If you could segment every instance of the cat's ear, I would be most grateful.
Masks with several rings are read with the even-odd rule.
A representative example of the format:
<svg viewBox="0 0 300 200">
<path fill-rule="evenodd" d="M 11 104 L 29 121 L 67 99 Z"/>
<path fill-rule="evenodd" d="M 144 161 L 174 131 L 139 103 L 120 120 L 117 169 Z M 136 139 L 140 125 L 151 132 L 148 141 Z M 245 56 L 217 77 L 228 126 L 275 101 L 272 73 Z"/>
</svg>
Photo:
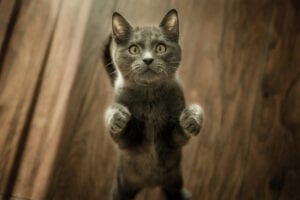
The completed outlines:
<svg viewBox="0 0 300 200">
<path fill-rule="evenodd" d="M 123 42 L 129 39 L 131 32 L 132 28 L 130 25 L 123 16 L 116 12 L 114 12 L 112 18 L 112 30 L 113 34 L 112 34 L 116 42 Z"/>
<path fill-rule="evenodd" d="M 178 42 L 179 36 L 179 23 L 177 11 L 174 8 L 167 13 L 160 24 L 160 26 L 171 40 Z"/>
</svg>

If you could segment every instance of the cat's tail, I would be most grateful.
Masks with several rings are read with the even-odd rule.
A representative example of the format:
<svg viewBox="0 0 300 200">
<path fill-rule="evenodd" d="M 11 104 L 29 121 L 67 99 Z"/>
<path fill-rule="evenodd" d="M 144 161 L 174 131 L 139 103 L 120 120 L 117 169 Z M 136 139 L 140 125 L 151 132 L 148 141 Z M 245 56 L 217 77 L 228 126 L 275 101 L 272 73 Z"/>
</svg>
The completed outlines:
<svg viewBox="0 0 300 200">
<path fill-rule="evenodd" d="M 104 44 L 104 47 L 102 53 L 102 61 L 104 65 L 104 67 L 107 73 L 108 74 L 112 85 L 114 85 L 114 84 L 116 77 L 116 68 L 113 62 L 111 54 L 111 50 L 112 36 L 111 34 L 107 39 Z"/>
</svg>

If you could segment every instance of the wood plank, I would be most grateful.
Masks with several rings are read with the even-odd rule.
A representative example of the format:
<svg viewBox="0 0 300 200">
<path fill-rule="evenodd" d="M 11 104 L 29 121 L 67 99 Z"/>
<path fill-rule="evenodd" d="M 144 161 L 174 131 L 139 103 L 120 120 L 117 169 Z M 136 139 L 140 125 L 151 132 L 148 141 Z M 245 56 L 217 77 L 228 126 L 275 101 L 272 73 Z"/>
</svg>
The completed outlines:
<svg viewBox="0 0 300 200">
<path fill-rule="evenodd" d="M 7 50 L 5 59 L 3 63 L 0 79 L 0 119 L 1 123 L 0 130 L 0 192 L 3 193 L 7 190 L 11 190 L 15 180 L 20 160 L 22 156 L 23 148 L 26 142 L 26 129 L 28 120 L 30 120 L 32 109 L 32 103 L 36 95 L 35 90 L 43 67 L 43 63 L 46 51 L 54 25 L 57 8 L 58 4 L 57 1 L 51 1 L 51 3 L 44 1 L 33 1 L 24 1 L 20 9 L 20 18 L 18 18 Z"/>
<path fill-rule="evenodd" d="M 82 52 L 74 84 L 71 90 L 63 131 L 64 136 L 61 140 L 57 160 L 54 166 L 54 174 L 52 178 L 47 198 L 52 199 L 107 199 L 110 192 L 111 180 L 102 175 L 107 173 L 107 177 L 113 176 L 115 160 L 115 153 L 109 138 L 103 134 L 103 126 L 102 119 L 105 103 L 108 99 L 109 90 L 111 87 L 100 60 L 103 40 L 108 36 L 111 25 L 109 20 L 100 20 L 108 18 L 115 8 L 114 1 L 109 1 L 105 2 L 101 1 L 94 1 L 92 7 L 87 26 L 86 32 L 82 46 Z"/>
<path fill-rule="evenodd" d="M 12 194 L 32 199 L 45 199 L 47 194 L 49 180 L 51 180 L 52 176 L 53 163 L 55 162 L 61 138 L 67 137 L 62 131 L 66 115 L 67 104 L 77 69 L 79 56 L 81 52 L 81 47 L 83 36 L 85 32 L 85 26 L 92 0 L 83 1 L 79 0 L 75 1 L 63 1 L 59 14 L 52 41 L 42 81 L 40 87 L 40 91 L 31 123 L 28 132 L 29 132 L 27 145 L 24 149 L 24 153 L 20 167 L 17 181 Z M 43 10 L 48 9 L 46 6 Z"/>
<path fill-rule="evenodd" d="M 2 57 L 4 52 L 6 48 L 2 46 L 5 40 L 9 40 L 9 38 L 15 22 L 15 20 L 17 17 L 19 9 L 16 6 L 16 0 L 2 0 L 4 1 L 0 1 L 0 49 L 1 49 L 0 53 L 0 57 Z M 1 64 L 0 67 L 1 69 Z"/>
<path fill-rule="evenodd" d="M 224 7 L 223 30 L 219 31 L 213 30 L 203 37 L 202 41 L 196 44 L 194 50 L 196 52 L 196 47 L 200 48 L 192 61 L 193 65 L 189 70 L 186 81 L 194 99 L 201 98 L 206 112 L 206 119 L 205 132 L 191 145 L 186 149 L 193 158 L 187 158 L 190 163 L 188 168 L 189 176 L 187 181 L 197 199 L 245 199 L 240 194 L 240 189 L 244 181 L 245 168 L 248 154 L 248 150 L 252 132 L 253 111 L 256 105 L 256 99 L 259 94 L 259 88 L 261 74 L 265 61 L 265 48 L 267 44 L 268 33 L 272 15 L 272 1 L 233 1 L 229 0 Z M 216 43 L 210 35 L 215 31 L 221 35 L 214 36 L 221 38 L 220 43 Z M 210 45 L 218 45 L 212 50 L 208 52 Z M 202 48 L 203 44 L 207 44 L 207 48 Z M 194 149 L 190 151 L 189 148 L 193 147 L 194 144 Z M 194 83 L 187 80 L 195 80 Z"/>
<path fill-rule="evenodd" d="M 256 105 L 253 123 L 253 131 L 249 151 L 249 156 L 246 167 L 246 171 L 244 184 L 241 190 L 241 196 L 250 199 L 259 196 L 265 199 L 298 199 L 300 196 L 299 186 L 300 182 L 300 159 L 299 138 L 298 136 L 300 124 L 299 96 L 300 88 L 299 47 L 299 19 L 300 9 L 296 10 L 292 1 L 286 1 L 280 0 L 275 2 L 272 22 L 270 28 L 269 40 L 267 48 L 266 64 L 263 71 L 260 90 Z"/>
</svg>

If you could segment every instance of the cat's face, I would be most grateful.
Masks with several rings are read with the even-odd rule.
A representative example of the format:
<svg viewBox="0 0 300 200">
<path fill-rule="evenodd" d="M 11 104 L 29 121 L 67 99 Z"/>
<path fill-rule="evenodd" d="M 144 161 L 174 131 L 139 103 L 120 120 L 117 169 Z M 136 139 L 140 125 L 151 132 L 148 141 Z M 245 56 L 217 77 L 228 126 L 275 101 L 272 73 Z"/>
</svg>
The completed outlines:
<svg viewBox="0 0 300 200">
<path fill-rule="evenodd" d="M 171 10 L 164 18 L 159 27 L 142 27 L 132 28 L 126 20 L 118 13 L 114 13 L 113 18 L 113 36 L 115 43 L 112 54 L 113 60 L 122 76 L 125 81 L 129 81 L 136 84 L 145 85 L 166 80 L 173 78 L 181 60 L 181 50 L 178 41 L 179 32 L 178 29 L 178 19 L 176 10 Z"/>
</svg>

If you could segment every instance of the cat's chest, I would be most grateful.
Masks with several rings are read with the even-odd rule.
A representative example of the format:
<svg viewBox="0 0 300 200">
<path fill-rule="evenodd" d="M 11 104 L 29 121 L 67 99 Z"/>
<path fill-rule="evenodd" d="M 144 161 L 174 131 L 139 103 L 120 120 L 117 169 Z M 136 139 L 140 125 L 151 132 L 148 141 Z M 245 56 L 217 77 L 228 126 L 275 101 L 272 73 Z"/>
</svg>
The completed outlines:
<svg viewBox="0 0 300 200">
<path fill-rule="evenodd" d="M 120 103 L 126 106 L 134 117 L 139 120 L 142 121 L 154 122 L 159 121 L 164 121 L 171 117 L 178 114 L 177 110 L 180 107 L 179 98 L 175 96 L 173 96 L 171 92 L 165 90 L 161 91 L 158 89 L 154 91 L 139 91 L 139 92 L 127 90 L 122 90 L 118 99 Z"/>
<path fill-rule="evenodd" d="M 172 116 L 172 109 L 169 108 L 169 105 L 166 104 L 166 102 L 160 101 L 145 101 L 143 102 L 135 102 L 135 104 L 131 105 L 129 109 L 131 110 L 132 114 L 136 119 L 147 122 L 151 123 L 155 123 L 165 121 Z"/>
<path fill-rule="evenodd" d="M 179 116 L 185 105 L 183 95 L 181 91 L 178 87 L 163 87 L 159 88 L 138 89 L 138 90 L 122 88 L 123 89 L 118 90 L 118 95 L 116 99 L 117 102 L 127 107 L 131 113 L 133 118 L 140 122 L 153 127 L 157 128 L 165 126 L 171 122 L 178 121 Z"/>
</svg>

